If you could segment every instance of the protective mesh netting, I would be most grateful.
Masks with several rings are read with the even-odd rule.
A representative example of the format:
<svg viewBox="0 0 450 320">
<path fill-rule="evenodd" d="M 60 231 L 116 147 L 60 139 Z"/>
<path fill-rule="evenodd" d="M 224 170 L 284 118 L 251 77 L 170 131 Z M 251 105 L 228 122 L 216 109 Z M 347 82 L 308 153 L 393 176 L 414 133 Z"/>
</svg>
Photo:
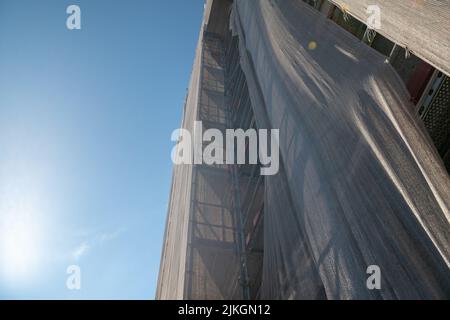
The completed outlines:
<svg viewBox="0 0 450 320">
<path fill-rule="evenodd" d="M 381 25 L 377 32 L 403 47 L 407 48 L 421 58 L 447 74 L 450 74 L 450 0 L 397 0 L 393 1 L 379 0 L 330 0 L 343 10 L 356 17 L 361 21 L 366 22 L 374 11 L 370 10 L 370 6 L 377 6 L 380 10 Z"/>
<path fill-rule="evenodd" d="M 268 299 L 365 299 L 450 298 L 449 258 L 450 254 L 449 229 L 450 179 L 425 130 L 413 114 L 408 95 L 400 79 L 382 55 L 365 45 L 302 2 L 294 0 L 238 0 L 233 3 L 230 24 L 233 34 L 239 41 L 240 65 L 245 75 L 257 128 L 280 128 L 280 171 L 277 175 L 265 177 L 264 192 L 263 275 L 257 297 Z M 237 245 L 236 217 L 229 167 L 221 168 L 218 172 L 204 166 L 177 166 L 175 170 L 157 296 L 162 299 L 173 298 L 242 298 L 237 289 L 242 283 Z M 202 32 L 185 110 L 183 126 L 191 129 L 194 119 L 206 120 L 199 114 L 200 99 L 208 89 L 202 84 L 202 64 L 208 44 Z M 382 290 L 368 290 L 366 269 L 370 265 L 380 266 L 382 279 Z M 226 99 L 215 104 L 215 108 L 227 110 Z M 216 75 L 216 80 L 223 82 L 223 75 Z M 221 92 L 216 92 L 215 101 L 220 100 Z"/>
</svg>

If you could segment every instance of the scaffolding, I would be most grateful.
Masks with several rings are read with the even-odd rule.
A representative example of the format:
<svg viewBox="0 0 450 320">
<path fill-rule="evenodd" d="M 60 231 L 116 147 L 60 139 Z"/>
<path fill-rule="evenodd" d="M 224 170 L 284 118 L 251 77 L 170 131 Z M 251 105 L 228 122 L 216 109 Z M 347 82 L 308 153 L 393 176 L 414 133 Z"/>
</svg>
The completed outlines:
<svg viewBox="0 0 450 320">
<path fill-rule="evenodd" d="M 351 36 L 324 15 L 317 13 L 318 1 L 309 1 L 313 8 L 298 0 L 216 0 L 208 1 L 185 109 L 183 128 L 194 131 L 193 122 L 201 120 L 205 129 L 214 128 L 224 133 L 228 129 L 280 129 L 280 169 L 278 175 L 260 176 L 261 165 L 184 165 L 175 168 L 158 287 L 157 297 L 161 299 L 391 299 L 450 298 L 449 262 L 450 180 L 437 151 L 415 114 L 405 86 L 385 57 L 356 37 Z M 371 290 L 366 286 L 367 266 L 379 265 L 383 277 L 381 290 Z"/>
</svg>

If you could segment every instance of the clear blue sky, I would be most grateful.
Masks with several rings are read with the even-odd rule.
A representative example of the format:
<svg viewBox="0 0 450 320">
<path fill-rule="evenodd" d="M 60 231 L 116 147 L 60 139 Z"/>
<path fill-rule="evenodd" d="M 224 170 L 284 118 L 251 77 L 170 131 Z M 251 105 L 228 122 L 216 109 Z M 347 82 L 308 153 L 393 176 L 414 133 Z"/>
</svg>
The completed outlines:
<svg viewBox="0 0 450 320">
<path fill-rule="evenodd" d="M 172 172 L 170 154 L 173 144 L 170 139 L 172 131 L 179 127 L 203 11 L 203 0 L 85 0 L 81 1 L 49 0 L 0 0 L 0 298 L 117 299 L 154 299 Z M 80 265 L 82 273 L 82 287 L 80 291 L 69 291 L 66 287 L 66 268 L 73 264 Z M 82 14 L 82 30 L 69 31 L 66 27 L 66 8 L 72 4 L 80 5 Z"/>
</svg>

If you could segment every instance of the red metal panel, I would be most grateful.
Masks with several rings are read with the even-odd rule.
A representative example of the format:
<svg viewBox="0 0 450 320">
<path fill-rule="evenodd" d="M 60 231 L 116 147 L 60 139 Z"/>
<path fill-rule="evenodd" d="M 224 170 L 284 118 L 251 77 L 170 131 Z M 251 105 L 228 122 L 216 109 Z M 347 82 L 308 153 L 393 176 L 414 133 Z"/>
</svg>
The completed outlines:
<svg viewBox="0 0 450 320">
<path fill-rule="evenodd" d="M 435 69 L 430 65 L 426 62 L 422 61 L 417 67 L 415 71 L 407 83 L 407 87 L 411 95 L 411 101 L 415 104 L 417 104 L 421 98 L 430 80 Z"/>
</svg>

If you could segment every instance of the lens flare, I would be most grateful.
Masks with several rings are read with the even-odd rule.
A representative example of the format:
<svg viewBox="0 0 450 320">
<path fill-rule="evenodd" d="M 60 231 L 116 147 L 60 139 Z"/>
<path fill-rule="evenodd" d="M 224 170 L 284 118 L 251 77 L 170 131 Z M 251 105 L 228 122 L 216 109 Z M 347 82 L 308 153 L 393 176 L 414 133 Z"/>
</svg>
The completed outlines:
<svg viewBox="0 0 450 320">
<path fill-rule="evenodd" d="M 37 275 L 41 256 L 42 238 L 41 221 L 39 221 L 38 214 L 32 204 L 17 198 L 16 201 L 11 202 L 9 208 L 2 208 L 0 219 L 0 282 L 4 284 L 8 284 L 15 287 L 25 285 L 31 282 Z"/>
</svg>

